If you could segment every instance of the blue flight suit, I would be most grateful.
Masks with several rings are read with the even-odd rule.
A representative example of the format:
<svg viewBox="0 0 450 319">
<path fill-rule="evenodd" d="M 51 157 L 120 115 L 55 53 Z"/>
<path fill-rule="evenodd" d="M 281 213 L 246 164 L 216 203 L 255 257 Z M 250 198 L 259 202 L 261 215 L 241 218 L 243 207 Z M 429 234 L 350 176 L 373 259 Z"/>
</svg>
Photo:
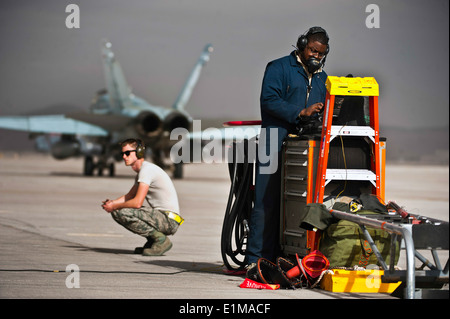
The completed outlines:
<svg viewBox="0 0 450 319">
<path fill-rule="evenodd" d="M 250 219 L 249 227 L 250 229 L 246 251 L 248 264 L 255 263 L 261 257 L 274 261 L 280 252 L 279 242 L 281 175 L 281 150 L 283 141 L 289 133 L 296 133 L 296 127 L 301 127 L 301 122 L 298 116 L 302 109 L 319 102 L 325 103 L 326 91 L 325 85 L 327 74 L 323 71 L 319 71 L 312 75 L 308 100 L 307 95 L 309 80 L 306 72 L 298 61 L 294 51 L 289 55 L 275 60 L 267 64 L 263 80 L 260 100 L 262 123 L 262 130 L 259 142 L 259 148 L 265 147 L 265 154 L 270 154 L 268 162 L 263 163 L 260 158 L 256 165 L 255 186 L 255 203 Z M 268 169 L 268 165 L 278 164 L 275 169 Z"/>
</svg>

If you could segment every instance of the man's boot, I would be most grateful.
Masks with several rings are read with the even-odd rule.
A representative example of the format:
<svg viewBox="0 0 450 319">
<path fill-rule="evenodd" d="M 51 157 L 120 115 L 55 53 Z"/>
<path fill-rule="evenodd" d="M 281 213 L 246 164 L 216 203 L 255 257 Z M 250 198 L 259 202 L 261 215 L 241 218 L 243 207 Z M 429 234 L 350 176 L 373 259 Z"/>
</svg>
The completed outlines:
<svg viewBox="0 0 450 319">
<path fill-rule="evenodd" d="M 147 241 L 144 245 L 143 247 L 136 247 L 134 251 L 134 254 L 142 254 L 144 249 L 149 248 L 151 248 L 154 242 L 154 239 L 150 238 L 152 237 L 147 237 Z"/>
<path fill-rule="evenodd" d="M 172 248 L 172 244 L 168 237 L 162 233 L 157 231 L 153 231 L 150 235 L 149 237 L 151 237 L 154 241 L 153 245 L 149 248 L 144 248 L 142 255 L 145 256 L 160 256 Z"/>
</svg>

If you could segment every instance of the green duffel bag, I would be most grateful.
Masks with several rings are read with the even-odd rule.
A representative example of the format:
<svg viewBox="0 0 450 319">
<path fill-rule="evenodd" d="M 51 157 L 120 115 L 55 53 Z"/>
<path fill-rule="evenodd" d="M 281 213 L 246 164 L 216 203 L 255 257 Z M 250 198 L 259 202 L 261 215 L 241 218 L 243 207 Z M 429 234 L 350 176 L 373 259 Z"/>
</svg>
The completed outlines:
<svg viewBox="0 0 450 319">
<path fill-rule="evenodd" d="M 371 264 L 380 265 L 376 256 L 373 252 L 360 227 L 358 224 L 344 220 L 340 220 L 329 225 L 322 233 L 319 244 L 319 249 L 328 259 L 330 263 L 330 268 L 335 267 L 352 267 L 354 266 L 365 267 Z M 391 234 L 381 229 L 366 227 L 369 233 L 376 245 L 385 262 L 389 267 L 390 261 Z M 381 213 L 379 212 L 361 210 L 356 213 L 361 216 Z M 396 241 L 395 265 L 397 264 L 399 256 L 399 241 Z M 344 211 L 341 203 L 336 203 L 333 209 Z"/>
</svg>

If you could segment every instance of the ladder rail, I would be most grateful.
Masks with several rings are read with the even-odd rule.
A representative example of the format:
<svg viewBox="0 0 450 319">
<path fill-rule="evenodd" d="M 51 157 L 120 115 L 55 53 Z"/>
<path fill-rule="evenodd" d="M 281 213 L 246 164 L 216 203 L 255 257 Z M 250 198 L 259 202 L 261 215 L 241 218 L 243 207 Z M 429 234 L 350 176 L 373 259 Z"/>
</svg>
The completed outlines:
<svg viewBox="0 0 450 319">
<path fill-rule="evenodd" d="M 369 100 L 370 110 L 370 126 L 374 129 L 375 133 L 374 154 L 372 164 L 372 170 L 375 172 L 377 181 L 376 182 L 377 186 L 375 192 L 378 197 L 385 197 L 381 196 L 380 181 L 381 167 L 379 162 L 380 156 L 379 133 L 379 128 L 378 105 L 378 96 L 370 96 Z"/>
<path fill-rule="evenodd" d="M 334 108 L 335 96 L 330 94 L 327 89 L 326 98 L 326 103 L 321 135 L 319 156 L 317 172 L 316 187 L 314 197 L 315 195 L 315 202 L 318 203 L 323 201 L 323 197 L 325 185 L 326 173 L 329 151 L 329 145 L 331 132 L 332 120 L 332 116 Z"/>
</svg>

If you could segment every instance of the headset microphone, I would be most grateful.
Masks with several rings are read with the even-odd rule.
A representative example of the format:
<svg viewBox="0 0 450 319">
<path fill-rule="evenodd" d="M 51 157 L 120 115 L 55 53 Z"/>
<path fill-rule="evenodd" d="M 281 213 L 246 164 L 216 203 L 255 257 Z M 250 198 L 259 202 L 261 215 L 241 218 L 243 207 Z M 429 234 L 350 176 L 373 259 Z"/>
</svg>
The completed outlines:
<svg viewBox="0 0 450 319">
<path fill-rule="evenodd" d="M 317 59 L 313 57 L 311 57 L 306 61 L 306 65 L 309 73 L 311 74 L 315 72 L 323 66 L 322 63 L 322 61 Z"/>
</svg>

